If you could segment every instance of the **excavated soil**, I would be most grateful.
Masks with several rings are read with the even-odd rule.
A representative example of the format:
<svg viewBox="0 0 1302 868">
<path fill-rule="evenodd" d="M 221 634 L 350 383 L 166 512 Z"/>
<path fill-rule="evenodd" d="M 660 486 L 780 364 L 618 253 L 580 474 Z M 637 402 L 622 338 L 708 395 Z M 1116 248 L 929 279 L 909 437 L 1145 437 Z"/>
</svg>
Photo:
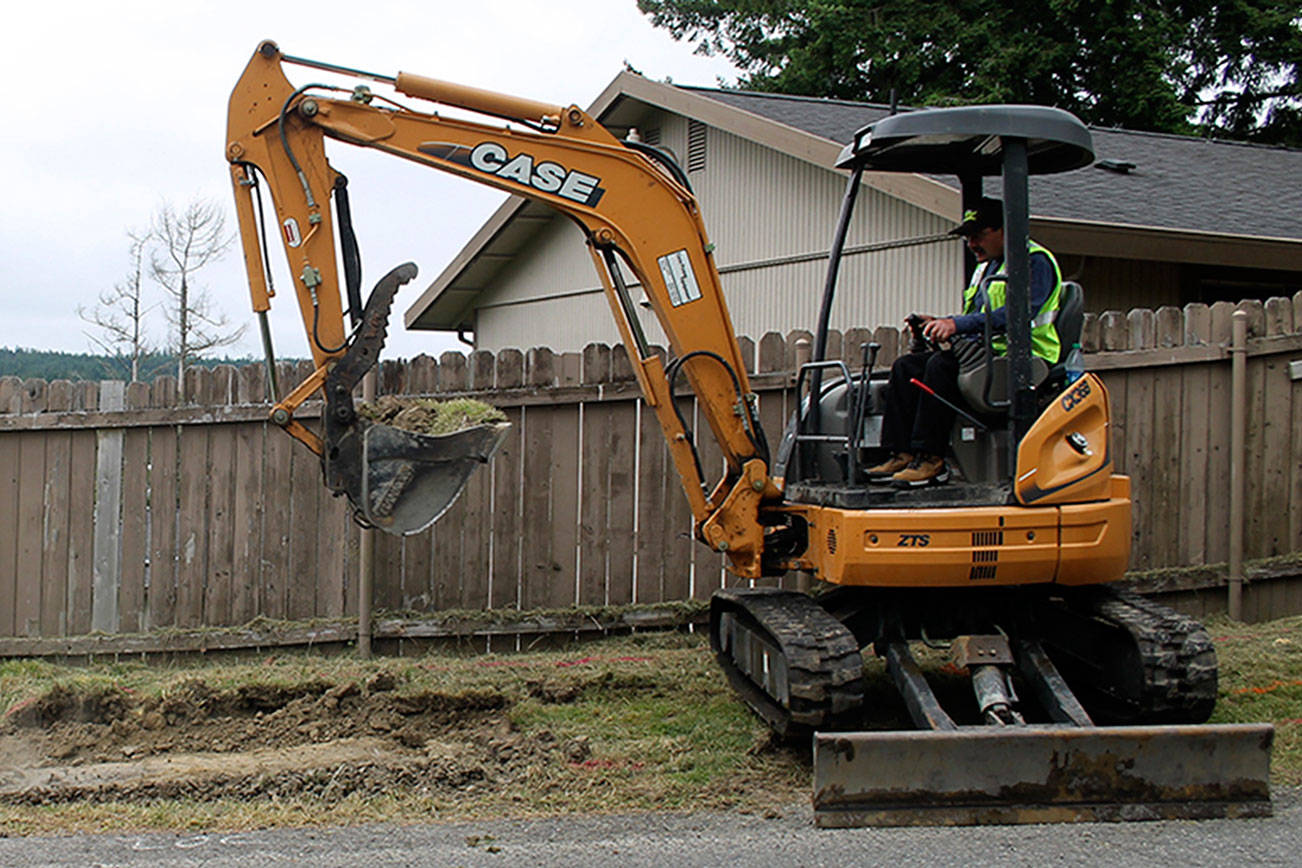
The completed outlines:
<svg viewBox="0 0 1302 868">
<path fill-rule="evenodd" d="M 532 766 L 586 761 L 589 751 L 584 738 L 563 743 L 548 732 L 514 733 L 506 716 L 508 700 L 494 692 L 398 694 L 391 678 L 380 674 L 366 683 L 309 683 L 290 688 L 248 686 L 217 693 L 200 680 L 189 680 L 163 698 L 139 700 L 123 689 L 76 694 L 60 688 L 9 711 L 0 727 L 0 803 L 47 804 L 74 801 L 128 801 L 167 797 L 195 798 L 316 796 L 329 800 L 356 793 L 377 794 L 402 788 L 425 794 L 503 790 Z"/>
<path fill-rule="evenodd" d="M 416 433 L 435 435 L 450 434 L 477 425 L 507 422 L 507 418 L 502 411 L 486 403 L 466 398 L 443 401 L 424 398 L 389 396 L 381 396 L 373 403 L 357 405 L 357 413 L 366 419 Z"/>
</svg>

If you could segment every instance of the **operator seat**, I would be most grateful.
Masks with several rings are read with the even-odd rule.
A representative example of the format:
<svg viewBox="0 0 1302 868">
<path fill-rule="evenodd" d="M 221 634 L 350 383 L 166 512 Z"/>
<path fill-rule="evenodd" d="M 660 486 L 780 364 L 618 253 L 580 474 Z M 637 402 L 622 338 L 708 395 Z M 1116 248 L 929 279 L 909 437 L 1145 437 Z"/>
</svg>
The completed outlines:
<svg viewBox="0 0 1302 868">
<path fill-rule="evenodd" d="M 960 364 L 959 387 L 965 401 L 980 414 L 989 427 L 984 432 L 961 418 L 956 419 L 951 436 L 951 450 L 964 479 L 974 483 L 997 484 L 1007 479 L 1010 472 L 1008 444 L 1010 435 L 1006 408 L 991 408 L 983 399 L 984 381 L 987 360 L 981 341 L 967 341 L 968 346 L 954 345 Z M 1060 291 L 1059 310 L 1055 323 L 1059 336 L 1061 349 L 1059 362 L 1051 367 L 1041 358 L 1032 357 L 1032 376 L 1043 408 L 1044 401 L 1058 395 L 1065 386 L 1066 376 L 1064 361 L 1072 345 L 1079 342 L 1083 324 L 1083 291 L 1078 283 L 1064 281 Z M 993 360 L 991 396 L 997 401 L 1006 395 L 1007 358 L 998 357 Z"/>
</svg>

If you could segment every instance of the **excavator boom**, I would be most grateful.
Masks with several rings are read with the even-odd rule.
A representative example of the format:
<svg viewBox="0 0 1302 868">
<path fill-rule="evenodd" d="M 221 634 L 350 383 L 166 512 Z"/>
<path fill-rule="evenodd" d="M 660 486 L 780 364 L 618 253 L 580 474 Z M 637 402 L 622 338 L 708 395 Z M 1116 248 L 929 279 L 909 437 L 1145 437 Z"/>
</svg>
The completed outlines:
<svg viewBox="0 0 1302 868">
<path fill-rule="evenodd" d="M 339 415 L 323 442 L 292 419 L 294 408 L 327 381 L 325 373 L 355 349 L 356 340 L 345 333 L 335 238 L 341 235 L 346 270 L 352 248 L 345 210 L 337 224 L 328 204 L 346 184 L 325 157 L 326 138 L 376 150 L 547 204 L 576 222 L 582 229 L 646 402 L 656 410 L 698 526 L 728 552 L 738 572 L 758 577 L 762 536 L 756 516 L 758 497 L 778 495 L 767 475 L 767 448 L 700 212 L 683 174 L 665 153 L 619 140 L 578 106 L 552 106 L 400 72 L 391 78 L 283 55 L 273 42 L 258 47 L 231 96 L 228 118 L 227 147 L 254 310 L 265 313 L 274 294 L 268 282 L 254 196 L 258 175 L 267 181 L 317 374 L 277 406 L 272 418 L 324 457 L 328 485 L 349 495 L 360 516 L 370 519 L 373 505 L 364 502 L 362 489 L 372 474 L 363 452 L 354 447 L 358 472 L 332 476 L 329 468 L 336 448 L 364 442 L 351 409 L 328 406 L 343 396 L 326 389 L 327 415 Z M 282 70 L 287 63 L 352 73 L 392 85 L 400 94 L 507 120 L 510 124 L 446 117 L 378 98 L 364 85 L 350 92 L 322 85 L 292 86 Z M 688 380 L 728 464 L 725 478 L 709 492 L 689 434 L 671 396 L 679 372 Z M 640 284 L 666 334 L 673 360 L 668 369 L 643 336 L 628 289 L 630 281 Z M 428 498 L 428 492 L 400 491 L 390 483 L 383 498 L 393 507 Z M 380 346 L 373 341 L 362 361 L 374 364 Z M 443 510 L 445 502 L 426 503 L 431 516 Z M 413 445 L 410 457 L 419 464 L 425 459 Z M 401 532 L 420 527 L 404 521 Z M 471 460 L 486 458 L 479 447 Z M 443 486 L 454 495 L 460 485 Z"/>
</svg>

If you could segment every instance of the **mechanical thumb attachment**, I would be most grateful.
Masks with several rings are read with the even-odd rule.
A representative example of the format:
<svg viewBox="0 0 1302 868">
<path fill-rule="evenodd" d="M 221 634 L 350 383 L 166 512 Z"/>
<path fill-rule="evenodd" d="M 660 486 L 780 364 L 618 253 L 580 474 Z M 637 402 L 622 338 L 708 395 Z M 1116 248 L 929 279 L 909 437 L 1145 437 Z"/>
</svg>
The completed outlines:
<svg viewBox="0 0 1302 868">
<path fill-rule="evenodd" d="M 416 277 L 417 267 L 410 262 L 395 268 L 379 281 L 366 304 L 362 322 L 343 355 L 327 375 L 324 388 L 326 398 L 322 460 L 326 486 L 334 493 L 346 495 L 359 522 L 396 535 L 417 533 L 432 524 L 452 505 L 475 469 L 488 461 L 504 439 L 510 424 L 500 423 L 478 425 L 445 435 L 426 435 L 372 422 L 358 416 L 353 403 L 353 389 L 377 361 L 385 339 L 389 313 L 398 288 Z"/>
</svg>

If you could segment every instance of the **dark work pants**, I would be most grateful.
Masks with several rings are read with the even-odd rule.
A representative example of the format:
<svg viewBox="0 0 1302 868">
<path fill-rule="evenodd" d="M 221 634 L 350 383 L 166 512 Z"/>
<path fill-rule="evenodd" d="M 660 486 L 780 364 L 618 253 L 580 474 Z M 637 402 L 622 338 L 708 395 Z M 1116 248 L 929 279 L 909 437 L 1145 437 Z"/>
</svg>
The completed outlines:
<svg viewBox="0 0 1302 868">
<path fill-rule="evenodd" d="M 891 367 L 883 424 L 883 443 L 895 452 L 944 456 L 947 451 L 955 412 L 911 383 L 910 378 L 918 378 L 940 395 L 958 406 L 964 406 L 957 386 L 959 367 L 957 357 L 950 350 L 936 352 L 910 353 L 897 359 Z"/>
</svg>

